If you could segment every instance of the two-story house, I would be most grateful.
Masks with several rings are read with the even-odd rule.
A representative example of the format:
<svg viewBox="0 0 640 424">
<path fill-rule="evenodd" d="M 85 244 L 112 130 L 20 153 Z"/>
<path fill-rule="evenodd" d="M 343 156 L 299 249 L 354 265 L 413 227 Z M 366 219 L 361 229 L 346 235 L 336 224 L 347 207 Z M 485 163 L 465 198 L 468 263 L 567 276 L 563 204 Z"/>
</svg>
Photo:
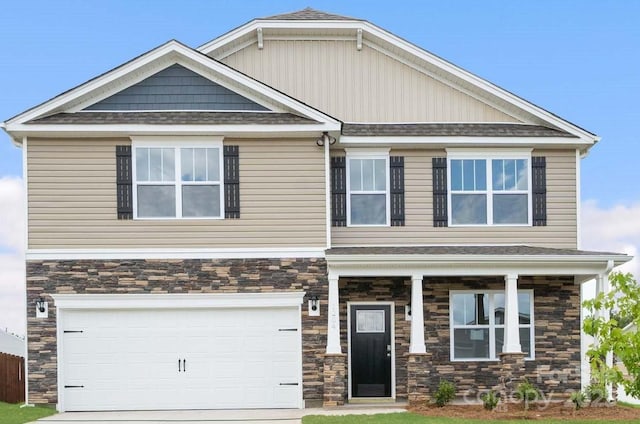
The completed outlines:
<svg viewBox="0 0 640 424">
<path fill-rule="evenodd" d="M 580 389 L 580 286 L 590 278 L 603 282 L 612 268 L 631 259 L 623 254 L 579 251 L 580 161 L 599 137 L 366 21 L 307 9 L 294 13 L 253 20 L 196 49 L 172 40 L 5 122 L 2 126 L 23 152 L 28 201 L 27 285 L 28 299 L 28 402 L 55 405 L 62 411 L 155 409 L 298 408 L 315 404 L 338 405 L 360 399 L 426 399 L 443 379 L 455 382 L 460 396 L 496 387 L 502 377 L 528 377 L 546 393 L 560 394 Z"/>
</svg>

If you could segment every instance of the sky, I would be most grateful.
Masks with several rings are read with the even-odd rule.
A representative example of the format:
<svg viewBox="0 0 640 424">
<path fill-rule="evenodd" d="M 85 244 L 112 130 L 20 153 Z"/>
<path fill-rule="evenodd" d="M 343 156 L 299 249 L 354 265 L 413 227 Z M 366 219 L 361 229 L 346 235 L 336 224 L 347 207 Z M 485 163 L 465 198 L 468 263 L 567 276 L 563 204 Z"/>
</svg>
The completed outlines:
<svg viewBox="0 0 640 424">
<path fill-rule="evenodd" d="M 221 0 L 120 0 L 98 1 L 74 0 L 5 0 L 0 18 L 0 122 L 10 118 L 172 39 L 197 47 L 253 19 L 311 7 L 328 12 L 365 19 L 602 137 L 582 163 L 582 249 L 636 253 L 640 250 L 640 142 L 637 129 L 640 114 L 640 1 L 630 0 L 501 0 L 423 0 L 417 1 L 321 0 Z M 13 145 L 6 134 L 0 132 L 0 328 L 24 335 L 24 217 L 21 151 Z M 635 260 L 624 268 L 640 277 L 640 264 Z"/>
</svg>

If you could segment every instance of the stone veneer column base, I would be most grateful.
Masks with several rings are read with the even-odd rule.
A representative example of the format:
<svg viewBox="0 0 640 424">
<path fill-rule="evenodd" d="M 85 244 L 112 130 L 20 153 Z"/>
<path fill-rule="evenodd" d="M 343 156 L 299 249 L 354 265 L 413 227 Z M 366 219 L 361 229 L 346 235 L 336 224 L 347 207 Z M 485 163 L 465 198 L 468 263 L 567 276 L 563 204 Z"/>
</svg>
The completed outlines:
<svg viewBox="0 0 640 424">
<path fill-rule="evenodd" d="M 347 393 L 346 362 L 346 354 L 326 354 L 324 357 L 324 384 L 323 407 L 335 407 L 344 405 Z"/>
<path fill-rule="evenodd" d="M 411 354 L 407 354 L 407 380 L 408 402 L 410 406 L 415 406 L 425 404 L 430 400 L 430 396 L 428 384 L 429 377 L 431 373 L 432 359 L 432 355 L 429 353 Z"/>
<path fill-rule="evenodd" d="M 498 406 L 500 410 L 507 410 L 507 400 L 511 399 L 515 389 L 524 376 L 525 374 L 525 363 L 524 359 L 526 355 L 525 353 L 500 353 L 499 355 L 501 364 L 499 382 L 499 389 L 501 401 Z"/>
</svg>

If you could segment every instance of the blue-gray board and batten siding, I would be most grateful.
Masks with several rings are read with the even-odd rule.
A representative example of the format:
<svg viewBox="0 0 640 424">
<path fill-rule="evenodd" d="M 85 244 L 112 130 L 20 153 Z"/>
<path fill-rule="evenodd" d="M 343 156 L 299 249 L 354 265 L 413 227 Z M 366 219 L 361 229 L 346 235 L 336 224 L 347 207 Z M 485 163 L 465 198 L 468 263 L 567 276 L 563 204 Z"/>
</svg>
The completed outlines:
<svg viewBox="0 0 640 424">
<path fill-rule="evenodd" d="M 84 109 L 94 111 L 157 110 L 204 110 L 227 111 L 269 111 L 266 108 L 182 66 L 175 64 L 149 77 L 138 83 Z"/>
</svg>

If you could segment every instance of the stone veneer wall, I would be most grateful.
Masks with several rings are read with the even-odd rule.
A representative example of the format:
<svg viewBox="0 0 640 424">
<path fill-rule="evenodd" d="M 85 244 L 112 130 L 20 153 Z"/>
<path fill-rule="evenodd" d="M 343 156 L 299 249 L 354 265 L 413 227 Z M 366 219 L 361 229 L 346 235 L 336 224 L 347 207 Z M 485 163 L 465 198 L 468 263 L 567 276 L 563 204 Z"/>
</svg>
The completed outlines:
<svg viewBox="0 0 640 424">
<path fill-rule="evenodd" d="M 525 361 L 525 375 L 528 380 L 544 392 L 545 396 L 551 395 L 555 398 L 566 397 L 569 392 L 580 390 L 580 286 L 574 283 L 573 277 L 519 276 L 518 289 L 534 289 L 535 361 Z M 450 339 L 449 294 L 450 290 L 504 290 L 504 277 L 488 278 L 467 277 L 453 278 L 433 278 L 429 277 L 424 279 L 425 327 L 425 336 L 427 351 L 432 369 L 426 385 L 431 393 L 436 390 L 440 380 L 445 379 L 455 382 L 459 396 L 468 396 L 475 399 L 479 391 L 498 388 L 502 364 L 500 360 L 476 362 L 472 361 L 458 362 L 450 362 Z"/>
<path fill-rule="evenodd" d="M 227 259 L 219 260 L 107 260 L 27 261 L 27 297 L 29 367 L 29 402 L 37 404 L 55 404 L 57 400 L 57 374 L 56 311 L 53 299 L 47 295 L 58 293 L 136 293 L 200 293 L 231 292 L 250 293 L 294 290 L 312 292 L 321 298 L 321 317 L 308 317 L 306 303 L 302 305 L 303 371 L 303 385 L 304 399 L 309 403 L 321 403 L 323 399 L 323 379 L 324 355 L 326 348 L 326 305 L 328 288 L 326 264 L 324 259 Z M 35 319 L 35 301 L 42 296 L 49 302 L 49 319 Z"/>
</svg>

